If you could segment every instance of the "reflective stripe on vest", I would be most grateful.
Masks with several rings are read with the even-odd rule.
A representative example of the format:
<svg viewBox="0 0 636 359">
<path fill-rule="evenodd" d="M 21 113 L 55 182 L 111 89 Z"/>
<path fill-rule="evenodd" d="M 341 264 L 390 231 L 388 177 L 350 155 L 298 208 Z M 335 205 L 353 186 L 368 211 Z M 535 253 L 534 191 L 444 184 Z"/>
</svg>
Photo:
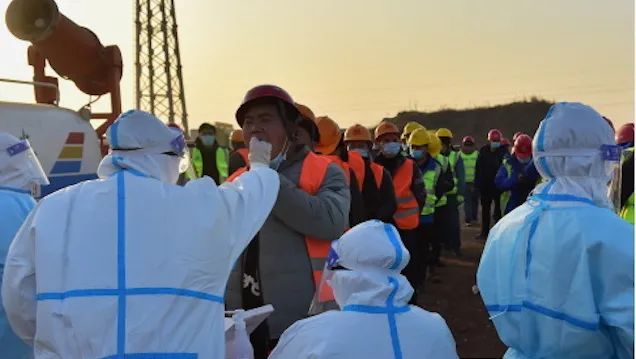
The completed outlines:
<svg viewBox="0 0 636 359">
<path fill-rule="evenodd" d="M 628 223 L 634 224 L 634 193 L 632 193 L 623 207 L 620 214 L 621 218 L 625 219 Z"/>
<path fill-rule="evenodd" d="M 435 191 L 435 187 L 441 173 L 441 169 L 437 162 L 436 163 L 433 159 L 429 159 L 433 161 L 434 169 L 428 169 L 423 172 L 423 180 L 425 188 L 426 193 L 426 197 L 425 204 L 421 212 L 422 215 L 430 215 L 434 214 L 436 205 L 437 199 Z"/>
<path fill-rule="evenodd" d="M 333 161 L 325 156 L 317 155 L 310 151 L 303 161 L 298 186 L 309 194 L 314 195 L 318 192 L 325 179 L 329 164 Z M 325 263 L 329 253 L 332 241 L 317 239 L 306 235 L 305 240 L 308 256 L 312 269 L 312 276 L 315 284 L 315 288 L 319 288 Z M 318 295 L 321 302 L 331 301 L 335 299 L 330 286 L 323 286 L 323 291 Z M 239 176 L 247 171 L 247 167 L 242 167 L 233 173 L 227 181 L 233 181 Z"/>
<path fill-rule="evenodd" d="M 478 151 L 474 151 L 474 152 L 470 154 L 466 154 L 462 152 L 459 152 L 463 162 L 465 175 L 465 183 L 474 183 L 475 177 L 476 162 L 478 157 Z"/>
<path fill-rule="evenodd" d="M 443 155 L 439 154 L 435 157 L 435 158 L 440 166 L 441 166 L 440 170 L 440 174 L 444 173 L 448 170 L 449 162 L 447 157 Z M 436 207 L 442 207 L 446 205 L 447 203 L 447 198 L 445 194 L 438 198 L 437 199 Z"/>
<path fill-rule="evenodd" d="M 419 221 L 419 217 L 420 211 L 419 206 L 415 197 L 411 190 L 411 188 L 413 181 L 413 170 L 414 162 L 410 159 L 406 159 L 405 161 L 397 171 L 393 177 L 393 183 L 395 191 L 397 203 L 397 210 L 393 217 L 396 224 L 399 229 L 408 230 L 417 228 Z"/>
</svg>

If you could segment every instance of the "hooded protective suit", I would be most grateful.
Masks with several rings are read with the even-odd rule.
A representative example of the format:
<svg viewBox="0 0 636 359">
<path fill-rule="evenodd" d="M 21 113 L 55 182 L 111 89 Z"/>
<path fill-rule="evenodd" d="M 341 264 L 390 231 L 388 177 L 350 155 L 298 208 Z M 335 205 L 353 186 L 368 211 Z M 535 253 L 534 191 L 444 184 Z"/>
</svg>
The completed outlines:
<svg viewBox="0 0 636 359">
<path fill-rule="evenodd" d="M 41 168 L 33 156 L 27 156 L 25 152 L 30 149 L 27 141 L 21 141 L 17 138 L 7 133 L 0 133 L 0 275 L 4 272 L 5 259 L 10 245 L 15 235 L 35 205 L 35 202 L 30 191 L 33 185 L 44 184 L 47 180 L 40 171 L 33 171 L 34 168 Z M 7 320 L 3 307 L 0 306 L 0 351 L 3 357 L 20 359 L 32 357 L 33 350 L 24 342 L 14 334 Z"/>
<path fill-rule="evenodd" d="M 232 265 L 266 219 L 276 199 L 279 186 L 278 175 L 265 165 L 256 163 L 233 183 L 217 187 L 209 177 L 191 181 L 184 187 L 174 185 L 182 158 L 187 157 L 182 134 L 168 128 L 150 114 L 133 111 L 121 115 L 109 130 L 108 137 L 113 150 L 101 163 L 98 170 L 99 180 L 84 182 L 49 195 L 39 203 L 17 235 L 8 255 L 2 290 L 3 301 L 12 327 L 22 339 L 33 344 L 38 358 L 224 358 L 223 294 Z"/>
<path fill-rule="evenodd" d="M 334 266 L 346 268 L 346 270 L 334 270 L 331 282 L 336 300 L 342 311 L 331 311 L 294 323 L 283 335 L 269 359 L 337 358 L 457 358 L 454 340 L 445 322 L 439 315 L 407 304 L 414 291 L 405 277 L 399 274 L 409 261 L 410 255 L 399 238 L 397 230 L 391 225 L 376 221 L 367 221 L 353 228 L 334 243 L 330 263 Z"/>
<path fill-rule="evenodd" d="M 613 165 L 607 159 L 613 145 L 613 131 L 605 120 L 590 107 L 576 103 L 558 103 L 551 108 L 535 135 L 533 149 L 535 166 L 546 181 L 535 189 L 534 195 L 524 204 L 511 212 L 492 229 L 483 253 L 477 275 L 479 289 L 501 339 L 509 348 L 505 358 L 633 358 L 634 332 L 633 227 L 623 221 L 612 211 L 607 192 Z"/>
</svg>

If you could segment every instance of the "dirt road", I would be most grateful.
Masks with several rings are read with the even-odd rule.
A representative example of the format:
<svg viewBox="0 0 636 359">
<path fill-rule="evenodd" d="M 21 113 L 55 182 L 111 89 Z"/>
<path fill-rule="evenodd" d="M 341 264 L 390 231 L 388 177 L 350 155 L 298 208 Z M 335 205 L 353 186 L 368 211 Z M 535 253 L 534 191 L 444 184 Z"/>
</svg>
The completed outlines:
<svg viewBox="0 0 636 359">
<path fill-rule="evenodd" d="M 473 294 L 472 287 L 475 283 L 476 272 L 483 246 L 483 242 L 472 239 L 479 232 L 477 227 L 464 228 L 462 230 L 462 242 L 463 258 L 458 258 L 448 253 L 442 260 L 447 266 L 438 270 L 442 283 L 427 282 L 424 296 L 420 304 L 427 310 L 440 313 L 444 317 L 450 328 L 456 341 L 459 355 L 463 358 L 501 358 L 506 349 L 499 339 L 493 325 L 488 319 L 488 315 L 478 294 Z"/>
</svg>

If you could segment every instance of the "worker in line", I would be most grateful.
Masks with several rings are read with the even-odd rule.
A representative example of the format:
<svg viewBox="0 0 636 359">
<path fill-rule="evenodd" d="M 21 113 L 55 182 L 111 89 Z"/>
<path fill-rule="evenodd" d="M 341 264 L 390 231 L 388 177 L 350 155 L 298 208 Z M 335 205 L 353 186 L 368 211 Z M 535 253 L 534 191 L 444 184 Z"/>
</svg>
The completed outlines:
<svg viewBox="0 0 636 359">
<path fill-rule="evenodd" d="M 552 106 L 535 135 L 533 146 L 534 161 L 545 182 L 538 186 L 533 195 L 527 202 L 500 221 L 491 231 L 477 273 L 477 280 L 481 295 L 502 342 L 509 347 L 505 357 L 516 358 L 634 358 L 634 227 L 619 218 L 612 210 L 612 204 L 607 195 L 609 183 L 621 157 L 615 149 L 613 130 L 597 111 L 588 106 L 577 103 L 558 103 Z"/>
<path fill-rule="evenodd" d="M 403 130 L 401 135 L 402 147 L 402 155 L 406 157 L 410 156 L 410 147 L 408 141 L 412 132 L 419 128 L 424 128 L 424 126 L 418 122 L 414 121 L 410 121 L 404 125 Z"/>
<path fill-rule="evenodd" d="M 297 322 L 284 333 L 269 359 L 293 359 L 328 358 L 339 359 L 362 358 L 457 358 L 456 345 L 451 333 L 443 317 L 407 303 L 414 289 L 399 272 L 409 261 L 409 252 L 400 239 L 395 226 L 377 221 L 367 221 L 353 228 L 334 243 L 329 262 L 331 282 L 341 311 L 332 311 Z"/>
<path fill-rule="evenodd" d="M 502 193 L 500 198 L 501 202 L 501 207 L 504 211 L 504 216 L 516 208 L 523 204 L 536 185 L 536 179 L 530 178 L 527 174 L 526 169 L 528 165 L 532 160 L 532 139 L 527 135 L 523 134 L 518 136 L 513 147 L 512 155 L 504 159 L 495 179 L 496 186 Z"/>
<path fill-rule="evenodd" d="M 234 173 L 239 168 L 247 166 L 248 162 L 248 154 L 249 152 L 245 144 L 243 133 L 242 129 L 236 129 L 231 132 L 229 137 L 230 143 L 230 149 L 231 151 L 229 159 L 229 165 L 228 174 L 230 175 Z"/>
<path fill-rule="evenodd" d="M 211 178 L 218 184 L 223 183 L 228 176 L 228 160 L 229 154 L 227 149 L 219 145 L 216 136 L 216 127 L 208 123 L 203 123 L 198 130 L 198 136 L 195 141 L 195 145 L 192 151 L 192 162 L 197 178 L 207 176 Z"/>
<path fill-rule="evenodd" d="M 256 140 L 250 143 L 251 170 L 237 179 L 236 183 L 217 187 L 210 178 L 192 180 L 182 187 L 175 184 L 180 171 L 185 169 L 189 158 L 182 133 L 169 128 L 150 113 L 133 110 L 121 115 L 108 130 L 107 137 L 112 149 L 98 167 L 99 180 L 86 181 L 49 195 L 39 203 L 17 234 L 8 253 L 2 285 L 2 300 L 13 330 L 26 342 L 35 345 L 35 353 L 42 358 L 91 358 L 166 355 L 224 358 L 223 293 L 231 267 L 266 219 L 276 199 L 280 185 L 278 175 L 268 167 L 272 144 Z"/>
<path fill-rule="evenodd" d="M 425 128 L 421 127 L 412 132 L 408 141 L 411 155 L 421 172 L 426 195 L 424 205 L 420 213 L 420 219 L 417 231 L 416 253 L 412 253 L 412 257 L 417 258 L 418 275 L 416 278 L 423 291 L 424 290 L 431 254 L 431 247 L 436 235 L 434 224 L 434 216 L 437 201 L 436 186 L 441 173 L 441 166 L 428 152 L 428 148 L 431 143 L 431 139 L 429 134 Z M 417 285 L 413 285 L 415 289 L 414 296 L 418 294 Z"/>
<path fill-rule="evenodd" d="M 391 222 L 397 208 L 397 204 L 392 179 L 390 173 L 382 166 L 374 162 L 370 158 L 370 153 L 373 141 L 370 131 L 365 127 L 359 124 L 355 124 L 346 130 L 344 136 L 344 141 L 348 151 L 357 153 L 363 158 L 364 166 L 362 167 L 355 161 L 350 161 L 349 164 L 351 168 L 356 174 L 362 194 L 365 207 L 365 214 L 364 221 L 374 219 L 389 223 Z"/>
<path fill-rule="evenodd" d="M 336 122 L 327 116 L 320 116 L 316 118 L 316 123 L 319 133 L 319 142 L 315 147 L 315 152 L 324 156 L 338 165 L 343 171 L 349 185 L 350 196 L 349 225 L 353 226 L 364 221 L 366 215 L 364 199 L 362 193 L 361 184 L 353 167 L 357 169 L 364 168 L 364 161 L 361 155 L 356 152 L 351 153 L 347 151 L 346 147 L 343 140 L 343 134 Z"/>
<path fill-rule="evenodd" d="M 440 166 L 440 174 L 435 185 L 436 199 L 433 226 L 434 235 L 431 244 L 431 254 L 428 261 L 428 268 L 431 274 L 431 279 L 435 282 L 440 282 L 440 278 L 436 273 L 436 267 L 444 267 L 445 265 L 441 260 L 441 250 L 448 236 L 446 230 L 448 226 L 447 222 L 448 216 L 444 213 L 447 209 L 447 197 L 446 193 L 452 190 L 455 185 L 453 173 L 448 158 L 441 154 L 442 146 L 441 141 L 434 130 L 428 131 L 430 142 L 428 146 L 429 153 L 432 157 Z"/>
<path fill-rule="evenodd" d="M 511 153 L 511 143 L 509 139 L 504 137 L 501 142 L 501 146 L 505 151 L 506 155 L 510 155 Z"/>
<path fill-rule="evenodd" d="M 316 118 L 312 110 L 308 107 L 302 104 L 296 103 L 296 107 L 300 114 L 301 120 L 297 127 L 295 138 L 296 143 L 303 144 L 312 151 L 314 151 L 315 147 L 320 141 L 320 135 L 319 130 L 316 124 Z"/>
<path fill-rule="evenodd" d="M 495 178 L 504 158 L 508 153 L 501 145 L 503 137 L 502 133 L 496 129 L 491 129 L 488 133 L 488 144 L 484 146 L 480 149 L 478 158 L 476 163 L 475 182 L 475 187 L 479 190 L 482 209 L 481 228 L 481 232 L 476 239 L 486 240 L 490 230 L 491 218 L 496 222 L 501 218 L 500 197 L 500 192 L 496 187 L 495 182 Z M 494 203 L 494 212 L 492 211 Z"/>
<path fill-rule="evenodd" d="M 36 204 L 32 194 L 37 187 L 50 184 L 28 140 L 21 140 L 7 133 L 0 132 L 0 214 L 0 274 L 0 287 L 3 282 L 1 277 L 4 271 L 6 257 L 14 237 Z M 3 357 L 11 358 L 24 359 L 33 357 L 33 348 L 14 334 L 3 307 L 0 305 L 0 346 Z"/>
<path fill-rule="evenodd" d="M 460 218 L 459 217 L 459 207 L 464 201 L 464 197 L 460 194 L 465 192 L 465 174 L 463 161 L 458 151 L 454 150 L 452 143 L 453 134 L 448 128 L 441 128 L 437 130 L 436 135 L 440 140 L 442 144 L 442 149 L 441 154 L 447 158 L 453 174 L 454 187 L 446 193 L 447 201 L 446 212 L 443 214 L 447 217 L 445 222 L 446 226 L 444 232 L 446 236 L 447 249 L 451 250 L 456 256 L 461 256 Z"/>
<path fill-rule="evenodd" d="M 272 304 L 276 310 L 251 336 L 256 358 L 265 358 L 285 329 L 295 322 L 306 317 L 321 278 L 331 241 L 338 238 L 348 226 L 350 196 L 344 173 L 335 163 L 310 151 L 304 144 L 297 144 L 295 135 L 301 118 L 292 98 L 285 90 L 273 85 L 261 85 L 249 90 L 236 113 L 236 119 L 248 142 L 254 137 L 267 139 L 273 146 L 270 167 L 276 170 L 281 182 L 279 194 L 271 214 L 236 266 L 228 283 L 226 302 L 228 309 L 253 308 L 266 304 Z M 333 302 L 333 293 L 326 291 L 317 294 L 326 302 Z M 246 170 L 240 169 L 232 177 Z"/>
<path fill-rule="evenodd" d="M 620 216 L 631 224 L 634 224 L 634 123 L 628 123 L 623 125 L 616 134 L 616 144 L 622 147 L 623 153 L 621 160 L 621 177 L 620 200 L 619 209 L 620 207 Z"/>
<path fill-rule="evenodd" d="M 416 163 L 412 159 L 404 157 L 401 153 L 400 131 L 392 122 L 382 122 L 375 128 L 375 141 L 381 149 L 375 161 L 390 172 L 396 197 L 397 207 L 391 223 L 397 228 L 404 243 L 411 253 L 417 254 L 417 229 L 419 225 L 420 213 L 424 205 L 426 197 L 422 175 Z M 419 280 L 420 273 L 419 269 L 421 257 L 414 255 L 411 263 L 404 269 L 404 274 L 415 288 Z M 411 299 L 411 304 L 416 304 L 417 297 Z"/>
<path fill-rule="evenodd" d="M 469 136 L 465 136 L 462 140 L 460 155 L 464 166 L 465 178 L 465 188 L 463 193 L 464 201 L 465 226 L 470 227 L 475 222 L 477 221 L 477 215 L 479 203 L 479 193 L 475 186 L 475 174 L 476 164 L 479 152 L 475 148 L 475 142 L 473 137 Z"/>
</svg>

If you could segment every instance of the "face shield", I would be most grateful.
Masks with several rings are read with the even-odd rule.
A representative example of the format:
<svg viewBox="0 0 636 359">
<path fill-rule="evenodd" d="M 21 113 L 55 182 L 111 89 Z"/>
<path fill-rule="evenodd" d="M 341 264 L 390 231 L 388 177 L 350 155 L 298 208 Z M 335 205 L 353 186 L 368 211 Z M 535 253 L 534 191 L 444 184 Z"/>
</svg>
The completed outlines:
<svg viewBox="0 0 636 359">
<path fill-rule="evenodd" d="M 180 158 L 179 167 L 179 173 L 185 173 L 190 166 L 190 157 L 189 153 L 183 133 L 177 130 L 174 131 L 177 132 L 177 136 L 172 140 L 170 144 L 172 148 L 173 152 L 168 154 L 177 156 Z"/>
<path fill-rule="evenodd" d="M 5 154 L 8 158 L 9 167 L 18 172 L 31 187 L 32 192 L 36 194 L 40 186 L 49 184 L 48 179 L 28 140 L 21 140 L 21 141 L 5 149 Z"/>
<path fill-rule="evenodd" d="M 339 265 L 339 257 L 335 249 L 336 241 L 333 241 L 331 247 L 329 254 L 323 270 L 320 282 L 316 290 L 308 312 L 309 315 L 316 315 L 329 310 L 337 309 L 337 305 L 334 304 L 333 290 L 331 286 L 331 281 L 336 270 L 347 270 Z"/>
</svg>

